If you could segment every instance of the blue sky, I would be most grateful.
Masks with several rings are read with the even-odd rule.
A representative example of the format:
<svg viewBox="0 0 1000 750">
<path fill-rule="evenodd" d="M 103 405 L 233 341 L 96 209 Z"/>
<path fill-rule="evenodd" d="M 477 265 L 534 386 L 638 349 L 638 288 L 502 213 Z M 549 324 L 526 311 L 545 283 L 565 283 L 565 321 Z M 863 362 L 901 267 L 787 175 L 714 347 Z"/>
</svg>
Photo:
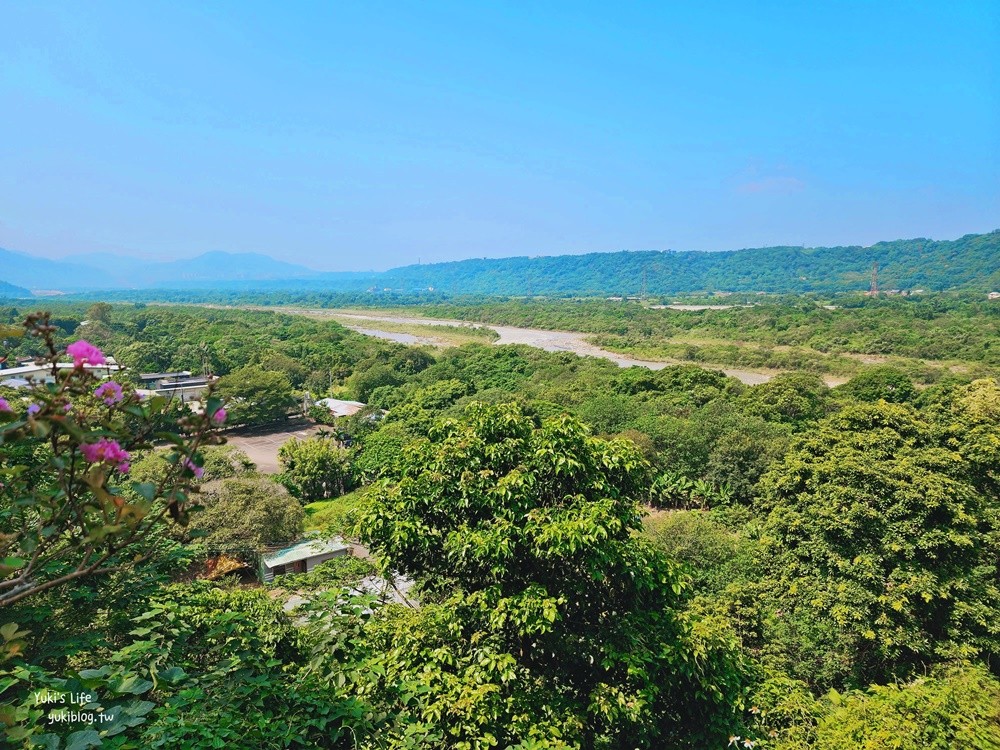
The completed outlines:
<svg viewBox="0 0 1000 750">
<path fill-rule="evenodd" d="M 258 252 L 327 270 L 360 270 L 470 257 L 553 254 L 626 249 L 725 249 L 776 244 L 862 244 L 903 237 L 950 238 L 1000 227 L 1000 2 L 987 1 L 590 3 L 385 2 L 88 2 L 4 3 L 0 14 L 0 246 L 51 257 L 94 251 L 173 259 L 211 250 Z"/>
</svg>

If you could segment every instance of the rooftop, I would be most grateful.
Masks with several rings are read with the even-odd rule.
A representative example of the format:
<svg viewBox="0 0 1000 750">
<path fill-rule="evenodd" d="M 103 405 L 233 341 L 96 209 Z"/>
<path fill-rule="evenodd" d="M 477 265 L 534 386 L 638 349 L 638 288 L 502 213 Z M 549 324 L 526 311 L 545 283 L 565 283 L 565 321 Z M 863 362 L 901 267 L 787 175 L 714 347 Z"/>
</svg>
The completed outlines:
<svg viewBox="0 0 1000 750">
<path fill-rule="evenodd" d="M 193 374 L 189 371 L 178 371 L 174 372 L 150 373 L 144 373 L 140 374 L 139 378 L 144 381 L 149 380 L 157 380 L 172 377 L 189 377 Z"/>
<path fill-rule="evenodd" d="M 290 564 L 298 561 L 325 554 L 341 552 L 350 548 L 340 537 L 335 537 L 328 539 L 307 539 L 285 548 L 263 555 L 263 562 L 269 568 Z"/>
<path fill-rule="evenodd" d="M 316 405 L 324 406 L 337 416 L 351 416 L 362 409 L 367 405 L 361 402 L 327 398 L 316 401 Z"/>
</svg>

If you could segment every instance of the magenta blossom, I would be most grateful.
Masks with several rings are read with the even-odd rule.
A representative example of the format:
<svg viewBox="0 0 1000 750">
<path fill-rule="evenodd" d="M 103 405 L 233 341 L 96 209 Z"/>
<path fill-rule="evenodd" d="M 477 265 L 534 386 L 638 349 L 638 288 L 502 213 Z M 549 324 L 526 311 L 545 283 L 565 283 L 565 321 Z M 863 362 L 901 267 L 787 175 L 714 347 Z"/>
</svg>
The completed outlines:
<svg viewBox="0 0 1000 750">
<path fill-rule="evenodd" d="M 220 425 L 224 423 L 227 417 L 227 412 L 225 408 L 220 408 L 216 410 L 212 416 L 212 419 L 215 423 Z"/>
<path fill-rule="evenodd" d="M 122 389 L 121 385 L 113 381 L 108 381 L 103 383 L 95 390 L 94 395 L 99 398 L 103 398 L 105 404 L 110 406 L 119 402 L 123 399 Z"/>
<path fill-rule="evenodd" d="M 38 413 L 41 409 L 40 405 L 36 403 L 31 403 L 27 409 L 27 413 L 29 416 L 33 416 Z"/>
<path fill-rule="evenodd" d="M 63 407 L 64 412 L 69 412 L 73 407 L 72 403 L 66 403 Z"/>
<path fill-rule="evenodd" d="M 121 472 L 126 474 L 129 470 L 129 462 L 130 454 L 122 448 L 117 441 L 102 438 L 95 443 L 86 443 L 81 445 L 80 449 L 88 463 L 105 463 L 116 467 Z"/>
<path fill-rule="evenodd" d="M 0 412 L 11 412 L 13 411 L 9 404 L 7 400 L 1 397 L 0 398 Z"/>
<path fill-rule="evenodd" d="M 66 350 L 69 355 L 73 357 L 75 368 L 81 368 L 85 364 L 98 365 L 105 364 L 106 360 L 100 349 L 85 340 L 79 340 L 69 345 Z"/>
<path fill-rule="evenodd" d="M 183 464 L 185 468 L 189 469 L 194 475 L 198 479 L 202 478 L 204 471 L 203 467 L 198 466 L 189 459 L 185 459 Z"/>
</svg>

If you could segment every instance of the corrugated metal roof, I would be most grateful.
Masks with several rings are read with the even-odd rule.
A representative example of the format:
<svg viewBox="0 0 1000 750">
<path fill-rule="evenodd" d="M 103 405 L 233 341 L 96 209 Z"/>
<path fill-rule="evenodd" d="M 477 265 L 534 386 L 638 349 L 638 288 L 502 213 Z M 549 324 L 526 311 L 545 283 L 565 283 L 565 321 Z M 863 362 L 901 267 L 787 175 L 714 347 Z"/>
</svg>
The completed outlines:
<svg viewBox="0 0 1000 750">
<path fill-rule="evenodd" d="M 360 402 L 336 399 L 328 398 L 317 400 L 315 404 L 324 406 L 330 410 L 335 416 L 351 416 L 364 408 L 366 404 Z"/>
<path fill-rule="evenodd" d="M 311 539 L 303 541 L 291 546 L 263 556 L 262 560 L 265 566 L 272 568 L 317 556 L 349 550 L 350 546 L 337 537 L 329 539 Z"/>
</svg>

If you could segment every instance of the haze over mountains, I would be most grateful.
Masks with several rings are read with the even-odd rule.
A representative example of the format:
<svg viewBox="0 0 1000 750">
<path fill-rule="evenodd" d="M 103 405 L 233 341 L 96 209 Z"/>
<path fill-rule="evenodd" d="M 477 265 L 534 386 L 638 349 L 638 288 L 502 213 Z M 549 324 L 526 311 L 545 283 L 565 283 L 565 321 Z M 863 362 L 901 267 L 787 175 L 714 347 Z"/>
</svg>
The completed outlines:
<svg viewBox="0 0 1000 750">
<path fill-rule="evenodd" d="M 824 248 L 776 247 L 720 252 L 615 252 L 578 255 L 477 259 L 402 267 L 383 272 L 320 272 L 260 254 L 211 252 L 189 259 L 159 262 L 99 253 L 53 260 L 0 249 L 0 296 L 25 296 L 26 289 L 71 292 L 125 289 L 228 290 L 300 289 L 354 292 L 369 291 L 417 292 L 430 290 L 451 294 L 506 295 L 574 295 L 661 294 L 721 291 L 787 293 L 849 291 L 867 289 L 873 263 L 878 263 L 881 288 L 938 290 L 961 289 L 988 291 L 1000 288 L 1000 229 L 986 234 L 970 234 L 953 241 L 899 240 L 872 245 Z"/>
</svg>

